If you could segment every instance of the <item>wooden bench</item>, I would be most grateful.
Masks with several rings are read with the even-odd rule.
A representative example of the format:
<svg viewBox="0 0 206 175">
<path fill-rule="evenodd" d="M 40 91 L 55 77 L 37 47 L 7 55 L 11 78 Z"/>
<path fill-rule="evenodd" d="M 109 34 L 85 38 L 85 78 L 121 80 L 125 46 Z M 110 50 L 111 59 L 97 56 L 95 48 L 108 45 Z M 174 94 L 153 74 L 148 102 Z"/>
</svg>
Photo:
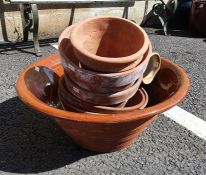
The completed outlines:
<svg viewBox="0 0 206 175">
<path fill-rule="evenodd" d="M 72 6 L 89 7 L 91 8 L 96 7 L 102 7 L 102 6 L 106 7 L 110 7 L 114 6 L 119 7 L 124 7 L 124 18 L 128 18 L 127 14 L 128 8 L 134 5 L 135 1 L 136 0 L 47 0 L 49 1 L 43 0 L 5 0 L 13 4 L 19 4 L 20 6 L 20 10 L 22 19 L 23 33 L 23 39 L 24 41 L 28 41 L 29 31 L 30 33 L 31 31 L 34 44 L 34 48 L 37 55 L 40 56 L 41 54 L 38 37 L 39 19 L 37 4 L 68 4 Z"/>
<path fill-rule="evenodd" d="M 177 0 L 169 0 L 169 4 L 165 4 L 163 0 L 159 0 L 153 7 L 152 11 L 146 17 L 147 13 L 148 5 L 149 0 L 46 0 L 5 0 L 7 1 L 14 4 L 19 4 L 21 13 L 23 30 L 23 39 L 24 41 L 28 41 L 29 32 L 31 32 L 33 37 L 34 47 L 36 54 L 40 56 L 41 54 L 40 46 L 39 45 L 38 34 L 39 20 L 37 4 L 69 4 L 73 6 L 83 5 L 90 8 L 97 7 L 110 7 L 114 6 L 119 7 L 124 7 L 124 11 L 123 16 L 124 18 L 128 18 L 128 8 L 132 6 L 134 6 L 135 1 L 145 1 L 144 17 L 143 20 L 142 25 L 146 25 L 145 24 L 151 17 L 152 16 L 158 16 L 159 19 L 163 27 L 165 34 L 167 34 L 167 27 L 168 15 L 175 12 L 177 5 Z M 73 7 L 73 11 L 74 13 L 74 9 Z"/>
</svg>

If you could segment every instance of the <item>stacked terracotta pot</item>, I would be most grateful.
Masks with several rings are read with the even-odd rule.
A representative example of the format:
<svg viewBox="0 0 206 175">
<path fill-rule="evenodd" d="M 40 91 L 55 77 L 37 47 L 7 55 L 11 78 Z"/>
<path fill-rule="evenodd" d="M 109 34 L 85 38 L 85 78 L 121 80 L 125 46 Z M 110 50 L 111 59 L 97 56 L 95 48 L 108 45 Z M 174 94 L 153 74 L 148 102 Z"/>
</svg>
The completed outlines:
<svg viewBox="0 0 206 175">
<path fill-rule="evenodd" d="M 147 35 L 141 27 L 125 19 L 112 17 L 96 17 L 80 22 L 65 29 L 59 39 L 59 51 L 61 56 L 62 64 L 64 68 L 64 76 L 60 79 L 59 86 L 59 98 L 63 107 L 67 110 L 73 110 L 81 112 L 104 113 L 116 113 L 125 112 L 133 110 L 142 109 L 147 105 L 148 100 L 148 96 L 146 92 L 140 85 L 142 82 L 144 73 L 148 64 L 152 51 L 152 47 Z"/>
</svg>

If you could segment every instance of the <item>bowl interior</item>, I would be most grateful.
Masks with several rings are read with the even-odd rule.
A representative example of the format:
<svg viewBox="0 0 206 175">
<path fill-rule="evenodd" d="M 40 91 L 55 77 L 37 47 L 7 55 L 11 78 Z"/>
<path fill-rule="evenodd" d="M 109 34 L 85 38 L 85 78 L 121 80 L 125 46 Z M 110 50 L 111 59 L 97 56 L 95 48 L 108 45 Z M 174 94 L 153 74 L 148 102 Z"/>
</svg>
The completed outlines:
<svg viewBox="0 0 206 175">
<path fill-rule="evenodd" d="M 68 30 L 69 31 L 65 32 L 66 37 L 62 39 L 59 43 L 59 49 L 61 52 L 62 55 L 63 53 L 62 59 L 64 59 L 65 60 L 61 62 L 64 64 L 69 64 L 67 63 L 72 64 L 74 65 L 72 66 L 77 66 L 80 70 L 80 68 L 84 69 L 88 71 L 90 71 L 90 73 L 98 74 L 96 73 L 98 72 L 96 72 L 92 70 L 91 70 L 83 65 L 81 65 L 81 64 L 75 55 L 73 49 L 72 50 L 72 45 L 71 41 L 69 37 L 70 35 L 70 31 Z M 148 55 L 151 54 L 152 50 L 150 47 L 152 46 L 150 46 L 145 53 L 140 63 L 138 64 L 140 65 L 146 60 Z M 66 65 L 62 65 L 66 67 L 68 66 Z M 113 74 L 107 74 L 108 76 Z M 99 74 L 101 74 L 100 72 Z M 94 76 L 96 76 L 95 74 Z M 114 77 L 114 74 L 113 75 Z"/>
<path fill-rule="evenodd" d="M 26 71 L 24 78 L 25 83 L 30 92 L 35 96 L 41 101 L 50 105 L 53 105 L 54 107 L 58 106 L 58 86 L 59 78 L 62 74 L 63 72 L 59 74 L 59 73 L 56 74 L 53 70 L 45 66 L 35 66 Z M 147 92 L 149 96 L 149 104 L 147 107 L 155 105 L 166 100 L 176 92 L 182 83 L 175 70 L 164 60 L 162 60 L 162 63 L 161 68 L 155 79 L 152 83 L 148 85 L 144 85 L 144 87 Z M 130 106 L 131 106 L 138 102 L 134 99 L 129 102 Z M 62 67 L 60 63 L 54 67 L 56 68 L 58 67 Z"/>
<path fill-rule="evenodd" d="M 47 67 L 43 66 L 36 66 L 31 68 L 30 68 L 25 75 L 25 83 L 27 87 L 31 92 L 34 96 L 35 96 L 40 100 L 45 103 L 52 103 L 56 101 L 57 101 L 58 91 L 58 83 L 59 77 L 54 71 Z"/>
<path fill-rule="evenodd" d="M 88 52 L 98 56 L 116 58 L 129 56 L 136 53 L 141 49 L 143 45 L 145 40 L 144 35 L 140 29 L 134 24 L 125 20 L 117 18 L 96 18 L 85 22 L 75 28 L 75 40 L 78 41 L 78 46 L 82 48 L 87 50 Z"/>
</svg>

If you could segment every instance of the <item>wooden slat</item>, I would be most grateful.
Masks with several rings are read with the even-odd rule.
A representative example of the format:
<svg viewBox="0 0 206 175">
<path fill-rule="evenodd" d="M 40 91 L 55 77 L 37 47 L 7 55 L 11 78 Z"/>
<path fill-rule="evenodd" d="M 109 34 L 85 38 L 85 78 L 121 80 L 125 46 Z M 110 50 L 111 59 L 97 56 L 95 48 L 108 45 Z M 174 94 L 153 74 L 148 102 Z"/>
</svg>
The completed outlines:
<svg viewBox="0 0 206 175">
<path fill-rule="evenodd" d="M 136 0 L 46 0 L 48 1 L 44 0 L 5 0 L 11 3 L 23 3 L 44 4 L 57 4 L 55 3 L 60 4 L 60 3 L 65 4 L 75 4 L 86 3 L 84 4 L 89 3 L 103 3 L 122 2 L 126 3 L 124 2 L 133 2 Z"/>
</svg>

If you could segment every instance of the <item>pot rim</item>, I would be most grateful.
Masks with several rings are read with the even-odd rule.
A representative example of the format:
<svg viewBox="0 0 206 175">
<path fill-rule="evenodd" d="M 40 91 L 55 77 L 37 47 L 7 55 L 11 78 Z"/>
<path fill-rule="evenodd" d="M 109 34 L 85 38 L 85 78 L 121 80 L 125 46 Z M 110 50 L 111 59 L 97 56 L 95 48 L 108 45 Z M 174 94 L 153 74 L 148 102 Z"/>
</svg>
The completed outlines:
<svg viewBox="0 0 206 175">
<path fill-rule="evenodd" d="M 162 62 L 165 62 L 170 65 L 170 69 L 174 71 L 179 81 L 179 85 L 177 91 L 166 100 L 150 107 L 140 110 L 133 111 L 120 114 L 100 114 L 102 115 L 94 114 L 78 113 L 66 111 L 52 107 L 47 104 L 43 102 L 33 95 L 27 87 L 24 79 L 27 71 L 33 67 L 40 66 L 45 66 L 51 69 L 56 73 L 60 70 L 63 71 L 61 65 L 59 53 L 57 53 L 39 60 L 28 66 L 20 75 L 17 81 L 16 88 L 17 93 L 20 99 L 26 104 L 36 110 L 51 117 L 63 119 L 68 120 L 71 122 L 97 123 L 101 124 L 110 123 L 129 122 L 142 119 L 148 118 L 163 112 L 174 106 L 182 101 L 186 95 L 189 89 L 189 79 L 185 71 L 179 66 L 177 64 L 170 61 L 165 58 L 162 58 Z"/>
<path fill-rule="evenodd" d="M 149 41 L 149 46 L 147 46 L 147 50 L 144 55 L 145 55 L 146 53 L 145 59 L 143 55 L 143 58 L 141 62 L 135 68 L 127 70 L 128 71 L 113 73 L 101 73 L 94 71 L 87 70 L 82 68 L 80 68 L 71 61 L 67 57 L 64 52 L 62 48 L 60 47 L 58 48 L 61 56 L 61 59 L 67 59 L 66 62 L 73 67 L 74 67 L 75 71 L 78 71 L 82 73 L 91 75 L 92 76 L 108 77 L 114 78 L 115 77 L 126 76 L 134 72 L 139 72 L 139 70 L 145 68 L 146 70 L 145 64 L 146 66 L 149 61 L 150 57 L 152 53 L 152 46 L 150 42 Z M 58 45 L 59 47 L 61 42 L 64 38 L 63 36 L 68 32 L 70 32 L 70 35 L 65 38 L 72 40 L 71 39 L 71 34 L 72 28 L 78 24 L 73 24 L 65 29 L 61 34 L 58 41 Z M 72 43 L 70 43 L 70 47 L 72 47 Z M 69 60 L 69 64 L 68 62 Z M 148 51 L 148 54 L 147 53 Z"/>
<path fill-rule="evenodd" d="M 101 105 L 109 105 L 121 103 L 133 96 L 139 88 L 141 83 L 142 83 L 143 77 L 142 77 L 135 81 L 135 83 L 130 87 L 121 91 L 109 93 L 100 93 L 92 91 L 90 91 L 81 87 L 73 82 L 69 77 L 65 76 L 64 75 L 65 83 L 66 87 L 68 91 L 75 96 L 80 99 L 89 103 L 97 105 L 101 103 L 103 104 Z M 87 99 L 89 98 L 93 98 L 93 100 L 92 102 Z M 69 87 L 70 85 L 71 89 L 69 89 Z M 84 95 L 81 95 L 82 94 Z M 116 99 L 117 98 L 119 99 Z"/>
<path fill-rule="evenodd" d="M 116 92 L 106 93 L 102 93 L 91 91 L 88 90 L 81 87 L 74 82 L 66 75 L 67 76 L 64 76 L 66 84 L 66 88 L 68 88 L 67 84 L 69 84 L 70 83 L 72 87 L 74 87 L 80 92 L 88 94 L 95 97 L 95 96 L 99 98 L 107 98 L 108 95 L 110 97 L 108 98 L 113 98 L 118 97 L 122 95 L 124 95 L 130 92 L 132 92 L 138 89 L 141 83 L 142 83 L 143 77 L 141 77 L 135 81 L 133 85 L 130 87 L 126 89 Z"/>
<path fill-rule="evenodd" d="M 82 54 L 93 60 L 102 62 L 103 63 L 114 63 L 116 64 L 121 63 L 119 64 L 125 63 L 132 62 L 136 60 L 145 53 L 148 47 L 149 43 L 148 44 L 149 40 L 148 37 L 145 31 L 138 25 L 133 22 L 123 18 L 118 17 L 104 16 L 100 16 L 96 17 L 93 17 L 82 21 L 77 23 L 75 27 L 71 32 L 71 42 L 74 49 L 75 49 Z M 142 48 L 140 49 L 136 52 L 134 54 L 122 57 L 116 57 L 118 58 L 112 57 L 104 57 L 93 54 L 84 48 L 79 46 L 78 41 L 75 39 L 78 32 L 77 31 L 80 26 L 81 28 L 81 25 L 91 21 L 94 20 L 103 19 L 107 19 L 113 19 L 126 22 L 134 26 L 141 32 L 144 37 L 144 41 L 142 45 Z"/>
</svg>

